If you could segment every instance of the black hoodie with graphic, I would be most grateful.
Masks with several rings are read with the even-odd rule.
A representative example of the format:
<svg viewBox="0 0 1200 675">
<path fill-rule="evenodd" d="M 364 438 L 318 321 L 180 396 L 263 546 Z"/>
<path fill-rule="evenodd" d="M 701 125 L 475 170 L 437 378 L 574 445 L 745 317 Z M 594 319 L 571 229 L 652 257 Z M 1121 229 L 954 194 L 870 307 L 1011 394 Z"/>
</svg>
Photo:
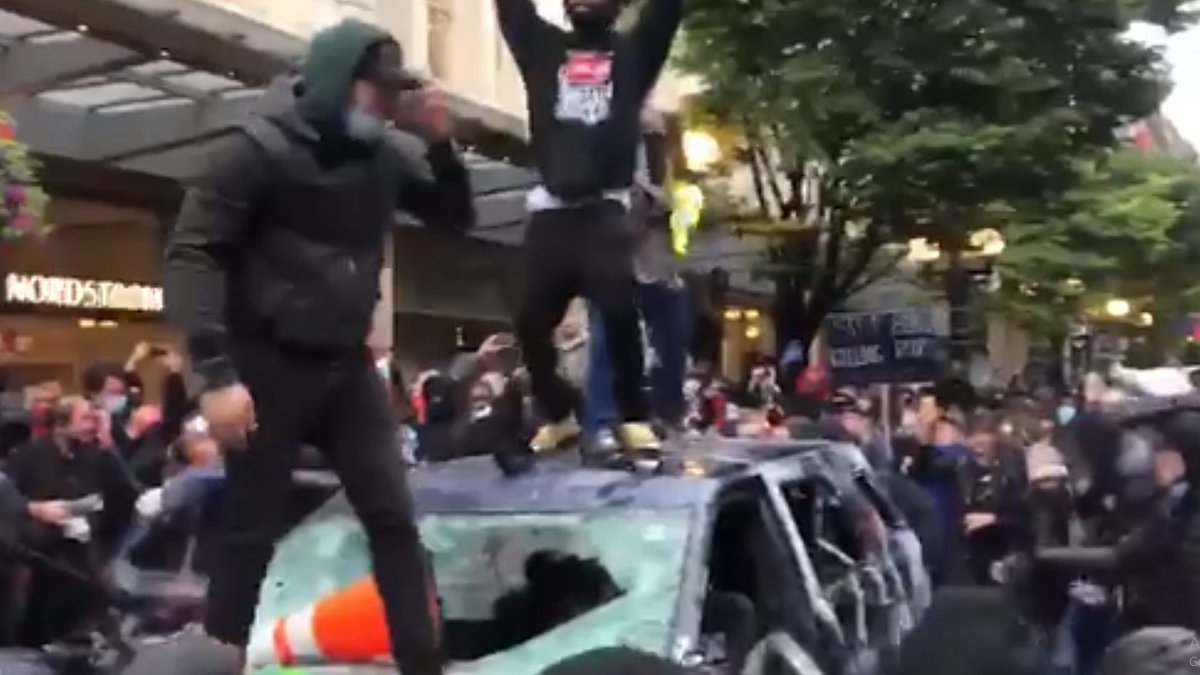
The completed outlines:
<svg viewBox="0 0 1200 675">
<path fill-rule="evenodd" d="M 264 340 L 307 353 L 342 355 L 362 348 L 371 327 L 383 259 L 385 235 L 399 208 L 432 225 L 457 231 L 473 224 L 475 217 L 468 172 L 449 142 L 429 144 L 420 158 L 421 141 L 392 130 L 377 144 L 349 139 L 343 124 L 351 86 L 361 63 L 373 47 L 393 41 L 385 31 L 365 23 L 346 21 L 315 36 L 300 78 L 279 79 L 264 98 L 263 110 L 227 137 L 205 170 L 189 187 L 166 257 L 165 294 L 167 317 L 186 334 L 192 363 L 211 388 L 237 381 L 228 350 L 239 340 Z"/>
<path fill-rule="evenodd" d="M 640 111 L 665 62 L 683 15 L 683 0 L 645 0 L 636 24 L 629 31 L 619 31 L 607 26 L 580 27 L 568 32 L 540 18 L 532 0 L 495 0 L 500 27 L 525 82 L 531 134 L 539 173 L 548 192 L 567 201 L 601 197 L 605 191 L 628 189 L 633 185 L 640 139 Z"/>
</svg>

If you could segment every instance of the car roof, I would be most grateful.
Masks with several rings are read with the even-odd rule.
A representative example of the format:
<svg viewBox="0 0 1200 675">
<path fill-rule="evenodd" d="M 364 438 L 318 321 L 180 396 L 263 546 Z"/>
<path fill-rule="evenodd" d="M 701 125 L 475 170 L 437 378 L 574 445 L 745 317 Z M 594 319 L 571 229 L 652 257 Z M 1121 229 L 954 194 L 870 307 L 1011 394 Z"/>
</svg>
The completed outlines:
<svg viewBox="0 0 1200 675">
<path fill-rule="evenodd" d="M 410 483 L 418 509 L 424 513 L 487 513 L 574 512 L 605 508 L 673 509 L 707 505 L 724 484 L 755 474 L 769 464 L 783 461 L 829 446 L 824 441 L 755 441 L 724 439 L 705 439 L 673 444 L 667 448 L 663 469 L 654 475 L 628 470 L 581 467 L 577 457 L 568 456 L 540 459 L 529 472 L 516 476 L 505 476 L 490 457 L 474 457 L 419 467 L 410 474 Z"/>
</svg>

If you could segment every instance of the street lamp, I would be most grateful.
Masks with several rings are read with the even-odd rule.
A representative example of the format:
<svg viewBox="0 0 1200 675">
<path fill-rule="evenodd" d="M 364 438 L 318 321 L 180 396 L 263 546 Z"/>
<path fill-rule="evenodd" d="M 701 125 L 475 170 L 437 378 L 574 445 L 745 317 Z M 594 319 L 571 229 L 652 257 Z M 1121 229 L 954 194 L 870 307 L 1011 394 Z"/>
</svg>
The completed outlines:
<svg viewBox="0 0 1200 675">
<path fill-rule="evenodd" d="M 923 264 L 937 261 L 941 255 L 941 250 L 938 244 L 929 242 L 926 238 L 915 238 L 909 240 L 907 246 L 908 248 L 906 257 L 910 262 Z"/>
<path fill-rule="evenodd" d="M 1138 322 L 1140 326 L 1148 328 L 1154 326 L 1154 317 L 1152 313 L 1148 312 L 1144 312 L 1140 314 Z"/>
<path fill-rule="evenodd" d="M 1105 312 L 1111 317 L 1120 319 L 1128 316 L 1132 309 L 1130 304 L 1127 300 L 1120 298 L 1113 298 L 1108 301 L 1105 306 Z"/>
<path fill-rule="evenodd" d="M 1000 232 L 991 228 L 984 228 L 971 233 L 969 237 L 970 248 L 980 257 L 989 258 L 996 258 L 1006 250 L 1006 242 Z"/>
<path fill-rule="evenodd" d="M 721 158 L 721 148 L 716 138 L 707 132 L 699 130 L 688 130 L 683 132 L 682 139 L 682 151 L 687 169 L 694 173 L 704 173 L 711 169 Z"/>
</svg>

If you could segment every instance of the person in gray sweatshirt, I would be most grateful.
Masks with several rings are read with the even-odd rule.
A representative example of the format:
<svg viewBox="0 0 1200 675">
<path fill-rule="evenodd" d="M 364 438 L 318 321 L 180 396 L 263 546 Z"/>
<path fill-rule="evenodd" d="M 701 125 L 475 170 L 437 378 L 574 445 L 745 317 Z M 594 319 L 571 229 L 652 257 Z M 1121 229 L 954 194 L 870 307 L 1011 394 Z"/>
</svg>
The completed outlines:
<svg viewBox="0 0 1200 675">
<path fill-rule="evenodd" d="M 673 248 L 670 227 L 671 207 L 665 190 L 666 175 L 665 129 L 661 114 L 646 110 L 642 120 L 643 139 L 639 155 L 639 166 L 635 178 L 634 205 L 628 218 L 639 240 L 635 256 L 636 296 L 651 357 L 646 361 L 650 368 L 650 402 L 654 417 L 669 429 L 681 425 L 685 410 L 683 383 L 686 371 L 691 311 L 689 297 L 680 277 L 681 258 Z M 588 372 L 586 381 L 584 429 L 590 448 L 608 453 L 616 444 L 611 430 L 618 417 L 612 397 L 612 368 L 603 315 L 589 304 Z"/>
</svg>

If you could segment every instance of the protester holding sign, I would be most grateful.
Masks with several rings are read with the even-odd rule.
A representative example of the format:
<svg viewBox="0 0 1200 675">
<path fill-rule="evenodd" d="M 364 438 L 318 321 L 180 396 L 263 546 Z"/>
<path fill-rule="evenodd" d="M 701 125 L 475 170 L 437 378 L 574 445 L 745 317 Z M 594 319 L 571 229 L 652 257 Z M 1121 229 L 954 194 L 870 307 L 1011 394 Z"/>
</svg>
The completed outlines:
<svg viewBox="0 0 1200 675">
<path fill-rule="evenodd" d="M 835 314 L 826 319 L 825 329 L 829 347 L 829 361 L 839 385 L 851 385 L 927 381 L 936 380 L 940 368 L 944 340 L 935 326 L 932 311 L 925 309 L 910 308 L 903 310 L 867 313 Z"/>
</svg>

